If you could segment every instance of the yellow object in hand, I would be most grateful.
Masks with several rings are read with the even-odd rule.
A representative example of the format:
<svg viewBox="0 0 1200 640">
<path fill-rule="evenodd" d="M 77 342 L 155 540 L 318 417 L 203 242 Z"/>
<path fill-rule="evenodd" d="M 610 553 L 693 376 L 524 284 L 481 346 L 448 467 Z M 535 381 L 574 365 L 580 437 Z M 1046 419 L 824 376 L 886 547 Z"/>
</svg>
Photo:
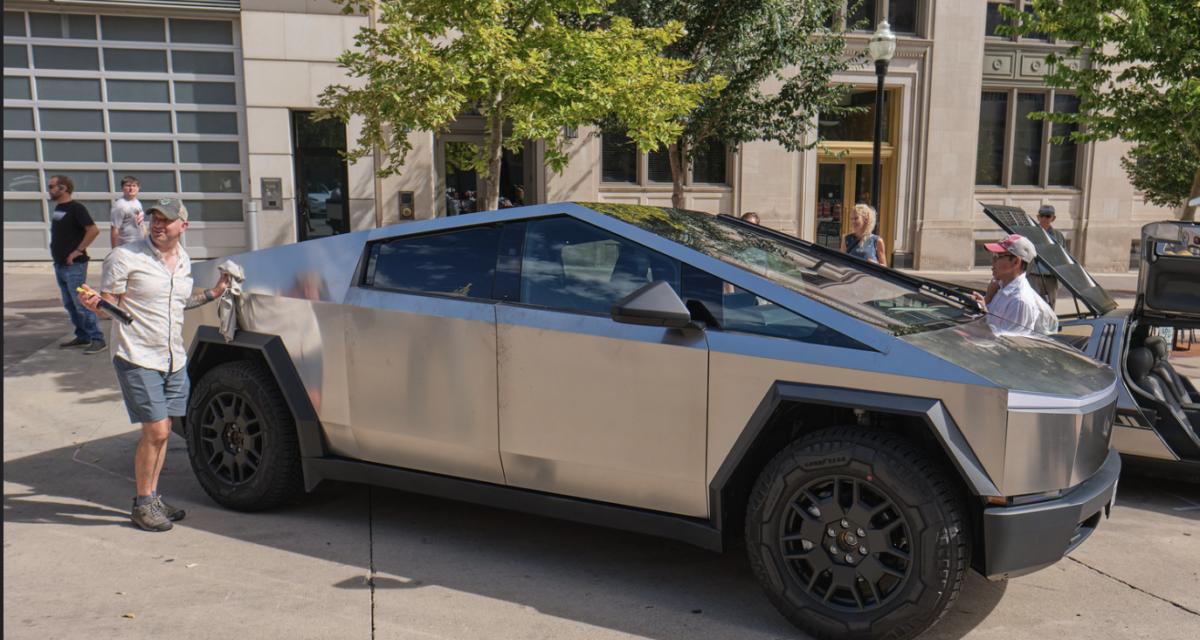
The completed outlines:
<svg viewBox="0 0 1200 640">
<path fill-rule="evenodd" d="M 127 311 L 101 298 L 98 303 L 99 308 L 103 309 L 117 318 L 126 324 L 131 324 L 133 320 L 133 316 Z M 77 287 L 76 291 L 82 294 L 84 293 L 98 296 L 100 295 L 85 284 Z"/>
</svg>

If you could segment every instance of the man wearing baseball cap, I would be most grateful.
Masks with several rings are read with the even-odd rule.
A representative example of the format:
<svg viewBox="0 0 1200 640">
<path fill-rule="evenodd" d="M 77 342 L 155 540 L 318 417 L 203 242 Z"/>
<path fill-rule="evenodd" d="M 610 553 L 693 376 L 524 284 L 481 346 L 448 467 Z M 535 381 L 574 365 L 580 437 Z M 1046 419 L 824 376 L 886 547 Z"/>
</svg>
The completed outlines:
<svg viewBox="0 0 1200 640">
<path fill-rule="evenodd" d="M 1026 276 L 1026 271 L 1036 258 L 1036 249 L 1030 240 L 1018 234 L 1012 234 L 999 242 L 985 244 L 985 248 L 992 254 L 992 279 L 984 296 L 974 292 L 974 297 L 987 315 L 987 322 L 996 334 L 1046 335 L 1057 330 L 1057 319 L 1052 309 L 1031 287 Z"/>
<path fill-rule="evenodd" d="M 157 492 L 157 482 L 163 466 L 172 417 L 185 415 L 190 386 L 185 368 L 186 356 L 182 335 L 184 310 L 207 303 L 221 296 L 227 286 L 227 277 L 223 275 L 214 288 L 193 292 L 190 258 L 180 242 L 188 223 L 188 210 L 178 198 L 162 198 L 146 208 L 151 230 L 143 239 L 115 247 L 104 260 L 100 293 L 87 289 L 80 292 L 80 300 L 89 310 L 104 315 L 98 307 L 101 299 L 122 308 L 134 317 L 130 324 L 114 322 L 112 344 L 113 361 L 131 423 L 141 423 L 142 433 L 135 454 L 136 493 L 130 518 L 136 525 L 148 531 L 165 531 L 185 515 L 183 510 L 167 504 Z"/>
<path fill-rule="evenodd" d="M 1028 278 L 1033 289 L 1048 302 L 1049 306 L 1053 309 L 1056 303 L 1059 282 L 1055 276 L 1041 261 L 1036 261 L 1029 269 Z M 1044 204 L 1039 208 L 1037 216 L 1039 225 L 1053 242 L 1061 246 L 1066 252 L 1066 242 L 1064 234 L 1051 225 L 1056 218 L 1054 205 Z"/>
</svg>

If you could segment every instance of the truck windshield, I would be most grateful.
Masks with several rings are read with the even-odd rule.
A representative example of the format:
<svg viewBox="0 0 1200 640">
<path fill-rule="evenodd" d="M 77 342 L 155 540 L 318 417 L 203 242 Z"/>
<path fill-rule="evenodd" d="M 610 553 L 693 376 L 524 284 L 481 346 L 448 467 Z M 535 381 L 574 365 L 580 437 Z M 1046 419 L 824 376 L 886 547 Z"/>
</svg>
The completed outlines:
<svg viewBox="0 0 1200 640">
<path fill-rule="evenodd" d="M 659 207 L 590 203 L 584 206 L 614 217 L 738 267 L 897 335 L 902 335 L 937 329 L 969 321 L 978 316 L 955 299 L 928 292 L 899 278 L 890 279 L 866 270 L 849 258 L 781 240 L 706 213 Z"/>
</svg>

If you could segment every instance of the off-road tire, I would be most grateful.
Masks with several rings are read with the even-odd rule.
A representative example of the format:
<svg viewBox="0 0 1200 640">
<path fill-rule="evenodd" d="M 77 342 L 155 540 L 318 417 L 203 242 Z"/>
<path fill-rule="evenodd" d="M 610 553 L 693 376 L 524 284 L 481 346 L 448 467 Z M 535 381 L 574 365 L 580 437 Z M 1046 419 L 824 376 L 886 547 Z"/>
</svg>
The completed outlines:
<svg viewBox="0 0 1200 640">
<path fill-rule="evenodd" d="M 903 640 L 917 636 L 935 624 L 948 611 L 960 593 L 970 557 L 968 523 L 961 486 L 937 459 L 896 434 L 856 427 L 836 427 L 808 434 L 788 445 L 763 469 L 752 491 L 747 508 L 745 536 L 750 566 L 773 604 L 792 623 L 818 640 L 839 639 Z M 857 544 L 859 528 L 866 532 L 861 547 Z M 831 500 L 836 494 L 840 511 Z M 819 532 L 820 539 L 806 540 Z"/>
<path fill-rule="evenodd" d="M 273 376 L 258 363 L 243 360 L 220 364 L 206 372 L 192 390 L 187 416 L 189 461 L 202 487 L 214 501 L 228 508 L 244 511 L 254 511 L 272 508 L 293 499 L 304 491 L 295 421 Z"/>
</svg>

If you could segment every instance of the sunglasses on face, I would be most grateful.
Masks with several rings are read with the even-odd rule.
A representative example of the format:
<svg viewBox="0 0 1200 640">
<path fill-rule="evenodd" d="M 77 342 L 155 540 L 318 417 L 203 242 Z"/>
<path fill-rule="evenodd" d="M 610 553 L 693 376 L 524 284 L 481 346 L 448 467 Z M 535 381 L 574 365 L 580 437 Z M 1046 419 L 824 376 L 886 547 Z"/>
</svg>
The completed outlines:
<svg viewBox="0 0 1200 640">
<path fill-rule="evenodd" d="M 1005 258 L 1012 258 L 1016 256 L 1006 253 L 1002 254 L 996 253 L 992 253 L 992 261 L 994 262 L 1000 259 Z"/>
</svg>

